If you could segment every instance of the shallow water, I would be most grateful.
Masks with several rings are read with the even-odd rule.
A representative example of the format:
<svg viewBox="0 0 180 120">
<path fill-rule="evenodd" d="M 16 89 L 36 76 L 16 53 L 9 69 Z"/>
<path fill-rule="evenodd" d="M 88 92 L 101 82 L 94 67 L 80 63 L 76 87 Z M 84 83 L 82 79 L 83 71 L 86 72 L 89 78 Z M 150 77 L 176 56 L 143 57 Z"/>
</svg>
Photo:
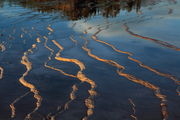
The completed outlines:
<svg viewBox="0 0 180 120">
<path fill-rule="evenodd" d="M 1 0 L 0 3 L 0 99 L 0 120 L 30 120 L 122 120 L 180 120 L 180 81 L 180 38 L 180 0 L 166 0 L 162 1 L 158 0 L 113 0 L 33 0 Z"/>
</svg>

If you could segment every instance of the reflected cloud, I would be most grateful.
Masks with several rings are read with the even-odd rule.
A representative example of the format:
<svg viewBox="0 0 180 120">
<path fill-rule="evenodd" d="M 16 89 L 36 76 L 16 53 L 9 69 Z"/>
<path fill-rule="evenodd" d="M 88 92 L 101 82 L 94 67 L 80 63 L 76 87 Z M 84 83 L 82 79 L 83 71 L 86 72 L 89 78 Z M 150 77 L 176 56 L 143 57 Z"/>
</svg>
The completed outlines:
<svg viewBox="0 0 180 120">
<path fill-rule="evenodd" d="M 102 37 L 108 38 L 122 36 L 126 33 L 124 33 L 124 28 L 122 27 L 124 23 L 130 23 L 131 27 L 135 28 L 140 27 L 138 26 L 143 26 L 144 29 L 144 26 L 148 27 L 149 26 L 154 26 L 154 25 L 157 21 L 165 19 L 168 20 L 172 19 L 175 20 L 179 20 L 180 18 L 179 14 L 180 10 L 180 8 L 178 7 L 180 4 L 178 3 L 174 4 L 174 1 L 173 4 L 170 4 L 165 6 L 161 5 L 165 3 L 159 3 L 159 4 L 155 6 L 157 8 L 151 9 L 151 10 L 147 7 L 142 8 L 143 14 L 141 15 L 136 15 L 133 13 L 127 13 L 127 11 L 123 11 L 121 12 L 121 16 L 119 16 L 116 18 L 112 20 L 113 19 L 105 19 L 101 18 L 101 20 L 96 21 L 90 20 L 92 21 L 85 22 L 82 20 L 77 21 L 76 23 L 77 25 L 72 29 L 77 32 L 82 32 L 83 30 L 87 30 L 90 35 L 94 34 L 95 31 L 97 31 L 98 27 L 105 27 L 109 25 L 110 22 L 110 27 L 106 30 L 103 31 L 97 36 Z M 157 24 L 158 28 L 162 26 L 165 30 L 167 26 L 163 24 Z M 73 23 L 74 22 L 69 22 L 69 27 L 71 27 Z M 141 32 L 142 30 L 142 29 L 136 30 L 136 32 Z M 173 9 L 173 13 L 169 14 L 169 8 L 172 12 Z M 152 0 L 151 2 L 147 2 L 147 4 L 152 4 Z M 162 7 L 161 8 L 159 11 L 158 7 Z M 169 3 L 168 0 L 166 3 Z M 91 29 L 88 30 L 90 27 Z M 105 22 L 102 22 L 103 21 Z"/>
</svg>

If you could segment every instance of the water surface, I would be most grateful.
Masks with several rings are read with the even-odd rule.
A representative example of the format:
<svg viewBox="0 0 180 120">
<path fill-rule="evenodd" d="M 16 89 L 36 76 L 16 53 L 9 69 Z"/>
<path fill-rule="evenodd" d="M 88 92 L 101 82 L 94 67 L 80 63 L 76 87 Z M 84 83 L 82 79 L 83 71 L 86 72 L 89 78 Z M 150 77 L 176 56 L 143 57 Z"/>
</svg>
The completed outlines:
<svg viewBox="0 0 180 120">
<path fill-rule="evenodd" d="M 0 120 L 84 120 L 180 120 L 180 88 L 179 86 L 180 58 L 180 0 L 165 0 L 163 1 L 157 0 L 62 0 L 2 0 L 0 2 L 0 100 Z"/>
</svg>

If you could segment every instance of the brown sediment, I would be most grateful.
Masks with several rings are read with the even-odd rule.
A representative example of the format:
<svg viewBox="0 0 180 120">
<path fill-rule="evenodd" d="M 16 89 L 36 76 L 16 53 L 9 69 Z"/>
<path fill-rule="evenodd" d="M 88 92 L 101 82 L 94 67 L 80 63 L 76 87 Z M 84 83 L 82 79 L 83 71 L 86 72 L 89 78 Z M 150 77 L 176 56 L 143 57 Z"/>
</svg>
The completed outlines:
<svg viewBox="0 0 180 120">
<path fill-rule="evenodd" d="M 32 63 L 29 61 L 27 55 L 28 57 L 28 54 L 32 52 L 35 47 L 36 49 L 36 44 L 33 44 L 31 49 L 27 49 L 29 50 L 26 52 L 24 52 L 24 56 L 22 56 L 21 64 L 25 65 L 26 69 L 26 71 L 19 80 L 20 83 L 24 86 L 30 89 L 30 93 L 31 91 L 34 95 L 35 100 L 36 98 L 36 106 L 34 110 L 30 113 L 27 114 L 26 119 L 31 119 L 31 115 L 38 110 L 41 105 L 42 99 L 42 98 L 39 93 L 39 92 L 36 87 L 32 84 L 26 81 L 25 78 L 28 74 L 29 72 L 30 70 L 31 72 L 32 67 Z M 12 116 L 14 116 L 13 114 L 12 112 Z M 14 108 L 12 111 L 15 110 Z"/>
<path fill-rule="evenodd" d="M 170 48 L 177 51 L 180 51 L 180 47 L 179 49 L 178 47 L 167 42 L 163 41 L 148 37 L 137 34 L 129 30 L 129 26 L 128 28 L 127 24 L 124 24 L 125 31 L 131 35 L 135 37 L 137 37 L 145 40 L 149 40 L 154 42 L 165 47 Z"/>
<path fill-rule="evenodd" d="M 0 79 L 4 78 L 3 77 L 4 70 L 0 65 Z M 6 50 L 5 46 L 2 44 L 0 44 L 0 51 L 2 52 Z"/>
<path fill-rule="evenodd" d="M 85 65 L 80 61 L 76 59 L 72 59 L 60 57 L 60 53 L 63 49 L 63 48 L 57 41 L 53 40 L 52 41 L 60 50 L 61 51 L 57 54 L 56 55 L 55 59 L 60 61 L 69 62 L 76 64 L 78 66 L 79 66 L 80 69 L 77 74 L 77 78 L 82 82 L 86 82 L 86 83 L 90 84 L 91 88 L 92 89 L 88 90 L 89 94 L 89 96 L 86 100 L 85 98 L 85 104 L 88 109 L 87 110 L 86 116 L 82 118 L 82 120 L 89 119 L 87 118 L 93 114 L 93 110 L 95 106 L 94 105 L 93 99 L 96 94 L 95 88 L 96 86 L 95 82 L 87 77 L 85 75 L 83 72 L 85 69 Z"/>
<path fill-rule="evenodd" d="M 36 37 L 36 42 L 40 43 L 41 41 L 39 37 L 37 39 Z"/>
<path fill-rule="evenodd" d="M 136 106 L 134 102 L 133 103 L 132 99 L 128 98 L 130 99 L 128 99 L 130 104 L 132 108 L 133 113 L 130 115 L 132 119 L 133 120 L 138 120 L 137 116 L 136 115 Z"/>
<path fill-rule="evenodd" d="M 6 50 L 6 47 L 2 44 L 0 44 L 0 51 L 2 52 Z"/>
<path fill-rule="evenodd" d="M 140 80 L 142 79 L 137 78 L 134 76 L 130 74 L 125 73 L 123 72 L 125 69 L 125 67 L 112 60 L 109 60 L 103 59 L 91 53 L 91 50 L 87 48 L 88 41 L 87 39 L 83 37 L 85 41 L 84 45 L 82 47 L 83 50 L 86 51 L 89 56 L 99 61 L 104 62 L 116 67 L 117 69 L 117 71 L 118 75 L 119 75 L 126 78 L 127 79 L 133 82 L 143 86 L 147 88 L 148 88 L 153 91 L 156 97 L 160 100 L 161 111 L 163 119 L 163 120 L 167 120 L 168 118 L 168 112 L 166 102 L 167 102 L 166 100 L 166 96 L 161 94 L 160 92 L 160 88 L 146 81 Z"/>
<path fill-rule="evenodd" d="M 16 116 L 16 112 L 15 103 L 16 103 L 29 94 L 31 92 L 26 92 L 26 93 L 17 98 L 10 104 L 11 112 L 11 118 L 14 118 Z"/>
<path fill-rule="evenodd" d="M 96 36 L 100 31 L 102 31 L 100 28 L 96 33 L 92 35 L 92 39 L 98 42 L 106 45 L 110 47 L 115 51 L 119 53 L 122 53 L 128 55 L 128 59 L 134 62 L 135 62 L 140 66 L 158 75 L 164 77 L 168 78 L 172 80 L 178 85 L 180 85 L 180 82 L 176 76 L 170 74 L 164 73 L 161 72 L 155 69 L 151 68 L 151 67 L 144 64 L 140 61 L 134 58 L 132 58 L 133 54 L 133 53 L 128 52 L 117 49 L 116 47 L 111 44 L 104 41 L 98 39 Z"/>
<path fill-rule="evenodd" d="M 87 30 L 83 30 L 85 31 L 82 33 L 87 34 Z"/>
<path fill-rule="evenodd" d="M 4 78 L 3 77 L 3 72 L 4 70 L 1 66 L 0 69 L 0 79 Z"/>
<path fill-rule="evenodd" d="M 50 32 L 54 32 L 55 31 L 51 28 L 50 24 L 47 28 Z"/>
<path fill-rule="evenodd" d="M 78 88 L 76 84 L 75 83 L 72 87 L 72 90 L 69 96 L 70 97 L 70 101 L 68 101 L 65 105 L 65 109 L 68 109 L 69 107 L 69 103 L 74 100 L 76 99 L 75 93 L 78 91 Z"/>
<path fill-rule="evenodd" d="M 66 73 L 62 70 L 48 65 L 46 63 L 45 66 L 46 67 L 53 70 L 57 71 L 66 76 L 67 76 L 71 77 L 76 78 L 76 76 L 71 74 Z"/>
</svg>

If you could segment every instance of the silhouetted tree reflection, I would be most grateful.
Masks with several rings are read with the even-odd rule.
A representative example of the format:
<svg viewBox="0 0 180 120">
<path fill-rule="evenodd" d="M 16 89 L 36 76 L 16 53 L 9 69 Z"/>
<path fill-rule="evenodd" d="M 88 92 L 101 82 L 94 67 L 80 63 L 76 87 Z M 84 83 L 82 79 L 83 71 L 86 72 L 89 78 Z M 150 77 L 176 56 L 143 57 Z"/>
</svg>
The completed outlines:
<svg viewBox="0 0 180 120">
<path fill-rule="evenodd" d="M 36 11 L 42 12 L 44 13 L 45 12 L 49 13 L 50 12 L 59 12 L 63 15 L 61 16 L 65 16 L 70 20 L 77 20 L 83 18 L 87 18 L 91 16 L 100 15 L 104 16 L 105 17 L 116 17 L 118 13 L 119 14 L 121 10 L 126 10 L 129 12 L 135 9 L 137 13 L 140 9 L 142 4 L 146 6 L 146 4 L 154 4 L 161 0 L 159 0 L 153 1 L 155 0 L 5 0 L 3 1 L 7 1 L 11 4 L 12 2 L 13 4 L 15 3 L 27 8 L 30 8 Z M 174 0 L 167 0 L 170 1 L 176 1 Z M 0 1 L 0 5 L 4 5 L 1 3 Z"/>
<path fill-rule="evenodd" d="M 65 15 L 68 19 L 73 20 L 77 20 L 83 18 L 87 18 L 91 16 L 100 15 L 104 16 L 105 17 L 115 17 L 122 10 L 132 11 L 134 9 L 139 10 L 141 5 L 141 0 L 9 0 L 5 0 L 7 1 L 14 4 L 15 2 L 16 1 L 16 4 L 18 4 L 24 7 L 33 9 L 33 10 L 41 12 L 61 12 L 64 17 Z"/>
</svg>

